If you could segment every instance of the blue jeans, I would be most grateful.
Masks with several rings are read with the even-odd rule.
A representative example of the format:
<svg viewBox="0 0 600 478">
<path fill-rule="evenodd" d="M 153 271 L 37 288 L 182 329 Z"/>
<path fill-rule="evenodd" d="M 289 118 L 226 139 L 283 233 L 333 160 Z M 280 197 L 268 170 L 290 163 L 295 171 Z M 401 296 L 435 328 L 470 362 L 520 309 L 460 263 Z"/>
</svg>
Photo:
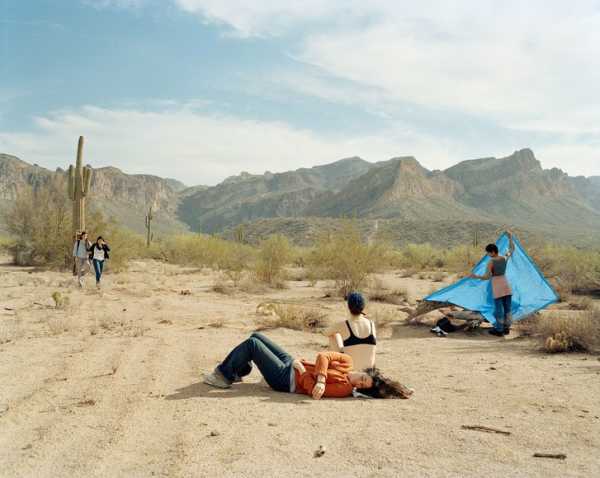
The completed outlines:
<svg viewBox="0 0 600 478">
<path fill-rule="evenodd" d="M 217 368 L 228 381 L 233 382 L 236 377 L 242 377 L 249 374 L 251 370 L 251 362 L 254 362 L 270 387 L 277 391 L 284 392 L 290 392 L 292 367 L 293 358 L 276 344 L 260 333 L 253 333 L 250 337 L 234 348 Z"/>
<path fill-rule="evenodd" d="M 495 306 L 495 310 L 494 315 L 496 319 L 496 323 L 495 328 L 501 331 L 509 329 L 511 325 L 511 316 L 512 298 L 511 294 L 506 296 L 494 299 Z"/>
<path fill-rule="evenodd" d="M 98 283 L 100 282 L 103 271 L 104 260 L 101 260 L 93 259 L 93 264 L 96 276 L 96 282 Z"/>
</svg>

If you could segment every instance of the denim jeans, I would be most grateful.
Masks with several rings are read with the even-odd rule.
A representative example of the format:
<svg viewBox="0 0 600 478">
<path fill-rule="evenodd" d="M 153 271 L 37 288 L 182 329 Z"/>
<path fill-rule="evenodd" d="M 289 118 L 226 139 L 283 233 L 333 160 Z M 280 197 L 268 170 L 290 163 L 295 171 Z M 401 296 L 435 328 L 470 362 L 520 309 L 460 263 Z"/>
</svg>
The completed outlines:
<svg viewBox="0 0 600 478">
<path fill-rule="evenodd" d="M 253 333 L 250 337 L 234 348 L 217 368 L 227 380 L 233 382 L 236 377 L 243 377 L 251 372 L 251 362 L 254 362 L 270 387 L 277 391 L 284 392 L 291 392 L 291 378 L 293 358 L 276 344 L 260 333 Z"/>
<path fill-rule="evenodd" d="M 495 328 L 501 331 L 510 328 L 511 324 L 511 316 L 512 298 L 511 294 L 506 296 L 494 299 L 495 306 L 495 310 L 494 315 L 496 319 L 496 324 Z"/>
<path fill-rule="evenodd" d="M 99 283 L 102 275 L 103 271 L 104 260 L 101 260 L 93 259 L 93 264 L 96 276 L 96 282 Z"/>
</svg>

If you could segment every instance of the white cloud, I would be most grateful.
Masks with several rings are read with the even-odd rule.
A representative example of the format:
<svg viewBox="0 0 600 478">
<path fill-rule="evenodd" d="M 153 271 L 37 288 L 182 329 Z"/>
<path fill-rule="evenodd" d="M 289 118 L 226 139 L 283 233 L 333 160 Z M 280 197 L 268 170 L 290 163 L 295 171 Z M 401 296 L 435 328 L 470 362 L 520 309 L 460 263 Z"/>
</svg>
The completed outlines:
<svg viewBox="0 0 600 478">
<path fill-rule="evenodd" d="M 508 127 L 551 125 L 557 132 L 576 129 L 582 131 L 596 125 L 600 106 L 600 15 L 600 5 L 594 0 L 572 2 L 540 0 L 520 1 L 465 0 L 460 2 L 377 0 L 368 1 L 334 0 L 323 2 L 314 0 L 275 2 L 268 1 L 174 0 L 184 10 L 200 15 L 204 20 L 226 24 L 243 36 L 271 36 L 294 32 L 299 50 L 297 57 L 329 74 L 381 92 L 381 101 L 400 101 L 484 117 Z"/>
<path fill-rule="evenodd" d="M 144 173 L 177 178 L 188 184 L 212 184 L 243 170 L 258 174 L 268 170 L 275 172 L 326 163 L 350 156 L 359 155 L 368 160 L 377 161 L 400 155 L 417 155 L 428 168 L 440 168 L 450 165 L 454 159 L 464 153 L 455 144 L 433 141 L 399 125 L 377 134 L 348 138 L 331 137 L 292 127 L 284 123 L 241 119 L 228 116 L 208 114 L 198 110 L 196 103 L 155 111 L 143 111 L 132 109 L 113 110 L 89 106 L 73 111 L 63 111 L 36 118 L 36 131 L 24 133 L 0 132 L 0 150 L 16 155 L 29 162 L 51 168 L 64 167 L 73 161 L 78 135 L 86 136 L 85 161 L 95 167 L 111 165 L 130 173 Z"/>
</svg>

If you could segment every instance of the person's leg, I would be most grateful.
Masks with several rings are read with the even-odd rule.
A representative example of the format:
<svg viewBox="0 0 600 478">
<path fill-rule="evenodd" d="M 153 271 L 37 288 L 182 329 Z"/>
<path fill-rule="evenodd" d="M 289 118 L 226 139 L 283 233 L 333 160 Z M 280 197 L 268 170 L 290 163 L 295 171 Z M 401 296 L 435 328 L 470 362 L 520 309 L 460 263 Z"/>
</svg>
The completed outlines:
<svg viewBox="0 0 600 478">
<path fill-rule="evenodd" d="M 494 315 L 496 322 L 492 330 L 489 332 L 494 335 L 501 335 L 503 331 L 504 313 L 504 305 L 503 298 L 495 298 L 494 301 L 495 310 L 494 311 Z"/>
<path fill-rule="evenodd" d="M 510 334 L 510 328 L 512 324 L 512 311 L 511 313 L 512 305 L 512 295 L 507 296 L 503 297 L 504 320 L 503 327 L 503 334 Z"/>
<path fill-rule="evenodd" d="M 293 357 L 284 350 L 277 344 L 264 335 L 258 332 L 255 332 L 250 335 L 259 340 L 285 364 L 293 362 Z"/>
<path fill-rule="evenodd" d="M 93 265 L 95 272 L 96 277 L 96 281 L 97 285 L 100 281 L 101 273 L 100 265 L 100 261 L 93 259 Z"/>
<path fill-rule="evenodd" d="M 251 337 L 233 349 L 221 364 L 217 368 L 220 373 L 230 382 L 234 381 L 235 377 L 240 375 L 247 366 L 250 361 L 254 362 L 270 387 L 278 391 L 286 392 L 290 392 L 290 368 L 291 364 L 287 364 L 281 361 L 262 341 L 255 337 Z"/>
<path fill-rule="evenodd" d="M 105 261 L 103 260 L 99 261 L 98 260 L 99 265 L 99 269 L 100 275 L 99 273 L 98 281 L 100 281 L 103 273 L 103 268 Z"/>
<path fill-rule="evenodd" d="M 80 258 L 76 259 L 77 268 L 77 272 L 78 282 L 81 288 L 83 285 L 83 278 L 85 274 L 84 266 L 85 264 L 84 260 Z"/>
</svg>

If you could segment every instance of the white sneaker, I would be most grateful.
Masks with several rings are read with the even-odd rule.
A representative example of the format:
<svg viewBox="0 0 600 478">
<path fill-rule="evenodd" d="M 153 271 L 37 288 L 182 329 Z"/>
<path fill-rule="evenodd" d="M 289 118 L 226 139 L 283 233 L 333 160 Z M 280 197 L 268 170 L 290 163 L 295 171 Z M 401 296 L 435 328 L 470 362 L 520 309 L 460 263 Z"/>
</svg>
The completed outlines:
<svg viewBox="0 0 600 478">
<path fill-rule="evenodd" d="M 203 382 L 214 387 L 225 389 L 231 388 L 231 384 L 223 375 L 217 368 L 214 371 L 205 375 Z"/>
</svg>

